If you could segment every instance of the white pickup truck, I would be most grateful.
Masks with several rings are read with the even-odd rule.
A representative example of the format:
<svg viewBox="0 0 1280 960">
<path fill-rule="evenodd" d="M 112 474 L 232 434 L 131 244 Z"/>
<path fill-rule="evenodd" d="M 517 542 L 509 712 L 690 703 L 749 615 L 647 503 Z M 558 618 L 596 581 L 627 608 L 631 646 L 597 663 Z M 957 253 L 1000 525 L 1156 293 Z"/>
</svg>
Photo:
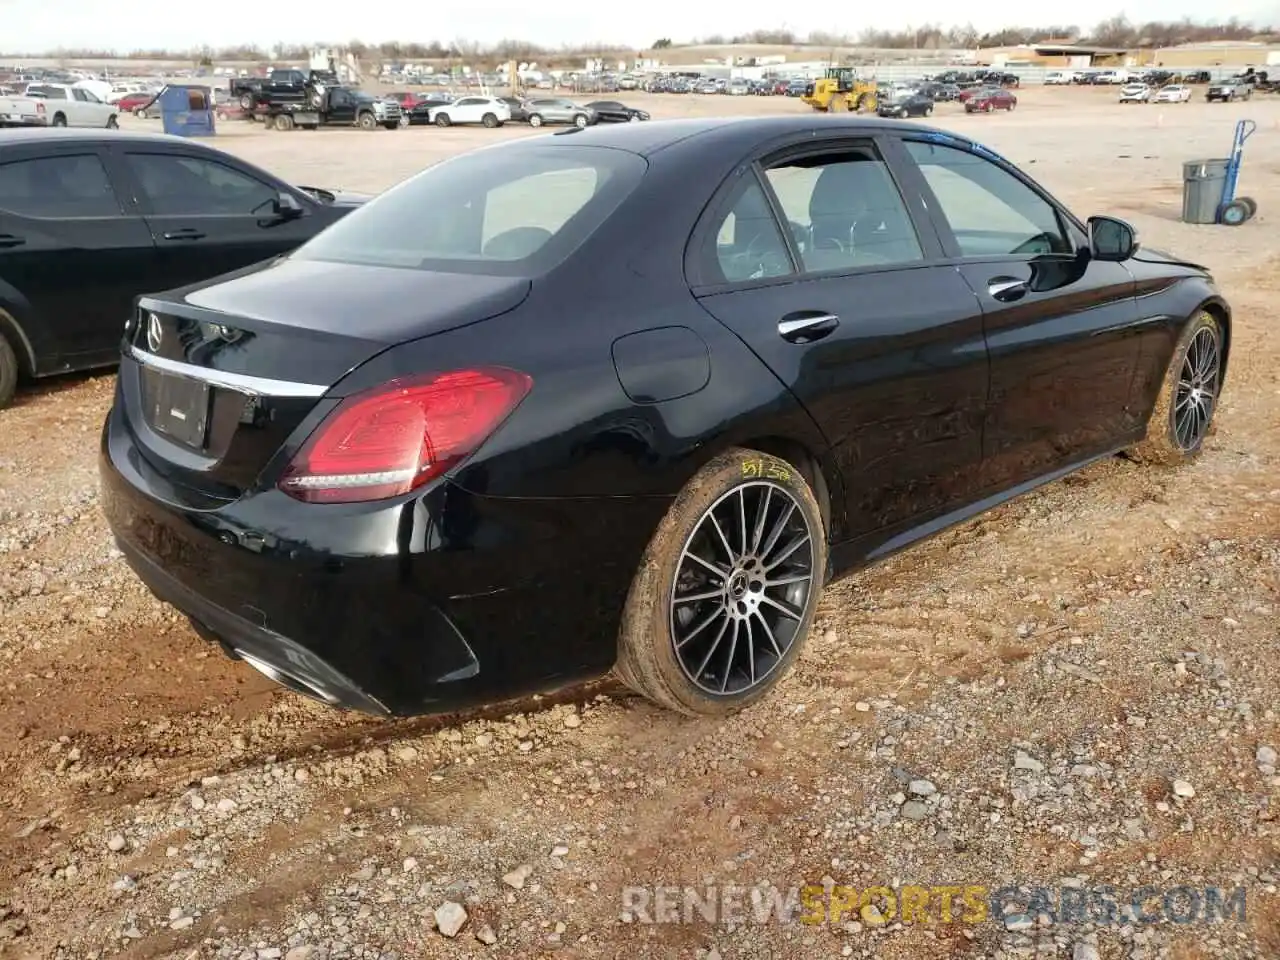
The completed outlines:
<svg viewBox="0 0 1280 960">
<path fill-rule="evenodd" d="M 63 127 L 70 126 L 115 128 L 117 124 L 117 108 L 98 99 L 92 91 L 76 86 L 60 84 L 40 83 L 28 85 L 22 97 L 0 97 L 0 126 L 46 126 Z"/>
</svg>

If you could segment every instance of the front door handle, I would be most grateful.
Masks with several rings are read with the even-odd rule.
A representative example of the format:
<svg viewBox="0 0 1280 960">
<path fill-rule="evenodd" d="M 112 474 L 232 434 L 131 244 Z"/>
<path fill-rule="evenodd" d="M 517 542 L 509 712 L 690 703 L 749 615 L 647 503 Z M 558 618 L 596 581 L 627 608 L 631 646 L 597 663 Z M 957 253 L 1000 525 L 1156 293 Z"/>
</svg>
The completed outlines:
<svg viewBox="0 0 1280 960">
<path fill-rule="evenodd" d="M 186 228 L 162 234 L 164 239 L 173 241 L 194 240 L 204 239 L 206 235 L 204 233 L 192 228 Z"/>
<path fill-rule="evenodd" d="M 808 343 L 826 336 L 835 330 L 839 322 L 838 316 L 829 313 L 813 311 L 789 314 L 778 322 L 778 334 L 789 343 Z"/>
<path fill-rule="evenodd" d="M 988 283 L 988 292 L 991 297 L 1002 302 L 1011 302 L 1022 298 L 1029 291 L 1027 281 L 1013 277 L 1002 276 L 991 279 Z"/>
<path fill-rule="evenodd" d="M 0 234 L 0 248 L 10 248 L 25 245 L 25 239 L 17 236 L 6 234 Z"/>
</svg>

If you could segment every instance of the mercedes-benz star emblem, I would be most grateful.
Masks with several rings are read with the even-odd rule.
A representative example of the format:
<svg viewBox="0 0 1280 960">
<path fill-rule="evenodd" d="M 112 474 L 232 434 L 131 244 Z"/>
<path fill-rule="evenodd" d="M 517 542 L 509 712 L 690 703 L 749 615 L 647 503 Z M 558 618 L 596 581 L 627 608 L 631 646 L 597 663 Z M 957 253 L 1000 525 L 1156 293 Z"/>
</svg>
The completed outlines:
<svg viewBox="0 0 1280 960">
<path fill-rule="evenodd" d="M 147 330 L 147 344 L 152 353 L 158 352 L 162 344 L 163 336 L 163 328 L 160 318 L 154 314 L 149 314 Z"/>
</svg>

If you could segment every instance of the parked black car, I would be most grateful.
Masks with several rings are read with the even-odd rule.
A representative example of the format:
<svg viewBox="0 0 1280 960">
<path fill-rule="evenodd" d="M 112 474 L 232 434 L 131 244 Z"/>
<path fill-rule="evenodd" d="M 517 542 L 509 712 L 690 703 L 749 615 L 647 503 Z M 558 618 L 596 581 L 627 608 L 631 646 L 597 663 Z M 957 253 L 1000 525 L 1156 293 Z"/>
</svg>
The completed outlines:
<svg viewBox="0 0 1280 960">
<path fill-rule="evenodd" d="M 444 91 L 433 91 L 426 94 L 415 102 L 408 110 L 404 111 L 404 115 L 407 120 L 407 125 L 434 125 L 429 116 L 429 111 L 433 108 L 454 102 L 456 97 Z"/>
<path fill-rule="evenodd" d="M 877 109 L 879 116 L 889 118 L 926 117 L 930 116 L 934 108 L 934 100 L 928 95 L 921 92 L 879 102 Z"/>
<path fill-rule="evenodd" d="M 646 111 L 636 108 L 629 107 L 617 101 L 592 101 L 584 105 L 595 112 L 598 123 L 609 123 L 645 121 L 650 120 L 650 114 Z"/>
<path fill-rule="evenodd" d="M 178 137 L 70 130 L 0 131 L 0 407 L 12 398 L 19 377 L 36 377 L 117 363 L 120 334 L 139 294 L 193 283 L 287 252 L 342 216 L 365 198 L 286 184 L 267 172 L 198 142 Z"/>
<path fill-rule="evenodd" d="M 102 505 L 126 559 L 154 592 L 190 616 L 199 631 L 275 679 L 328 702 L 378 713 L 417 713 L 567 684 L 611 669 L 654 701 L 685 713 L 724 714 L 762 697 L 800 654 L 823 584 L 1116 451 L 1172 465 L 1195 457 L 1206 434 L 1225 372 L 1231 313 L 1204 268 L 1139 247 L 1132 227 L 1108 216 L 1079 220 L 1026 175 L 970 140 L 913 124 L 810 115 L 616 124 L 497 144 L 431 168 L 388 191 L 284 258 L 163 296 L 144 297 L 126 336 L 116 397 L 101 438 Z"/>
</svg>

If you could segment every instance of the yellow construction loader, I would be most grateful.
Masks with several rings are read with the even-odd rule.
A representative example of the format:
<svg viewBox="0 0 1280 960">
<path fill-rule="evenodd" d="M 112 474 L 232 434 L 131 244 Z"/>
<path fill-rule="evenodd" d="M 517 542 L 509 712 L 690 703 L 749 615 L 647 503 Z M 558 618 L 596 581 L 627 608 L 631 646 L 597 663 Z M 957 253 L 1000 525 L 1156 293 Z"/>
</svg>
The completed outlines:
<svg viewBox="0 0 1280 960">
<path fill-rule="evenodd" d="M 859 79 L 855 70 L 848 67 L 831 67 L 826 70 L 824 76 L 809 83 L 801 100 L 819 112 L 848 111 L 875 111 L 877 107 L 877 85 L 875 81 Z"/>
</svg>

